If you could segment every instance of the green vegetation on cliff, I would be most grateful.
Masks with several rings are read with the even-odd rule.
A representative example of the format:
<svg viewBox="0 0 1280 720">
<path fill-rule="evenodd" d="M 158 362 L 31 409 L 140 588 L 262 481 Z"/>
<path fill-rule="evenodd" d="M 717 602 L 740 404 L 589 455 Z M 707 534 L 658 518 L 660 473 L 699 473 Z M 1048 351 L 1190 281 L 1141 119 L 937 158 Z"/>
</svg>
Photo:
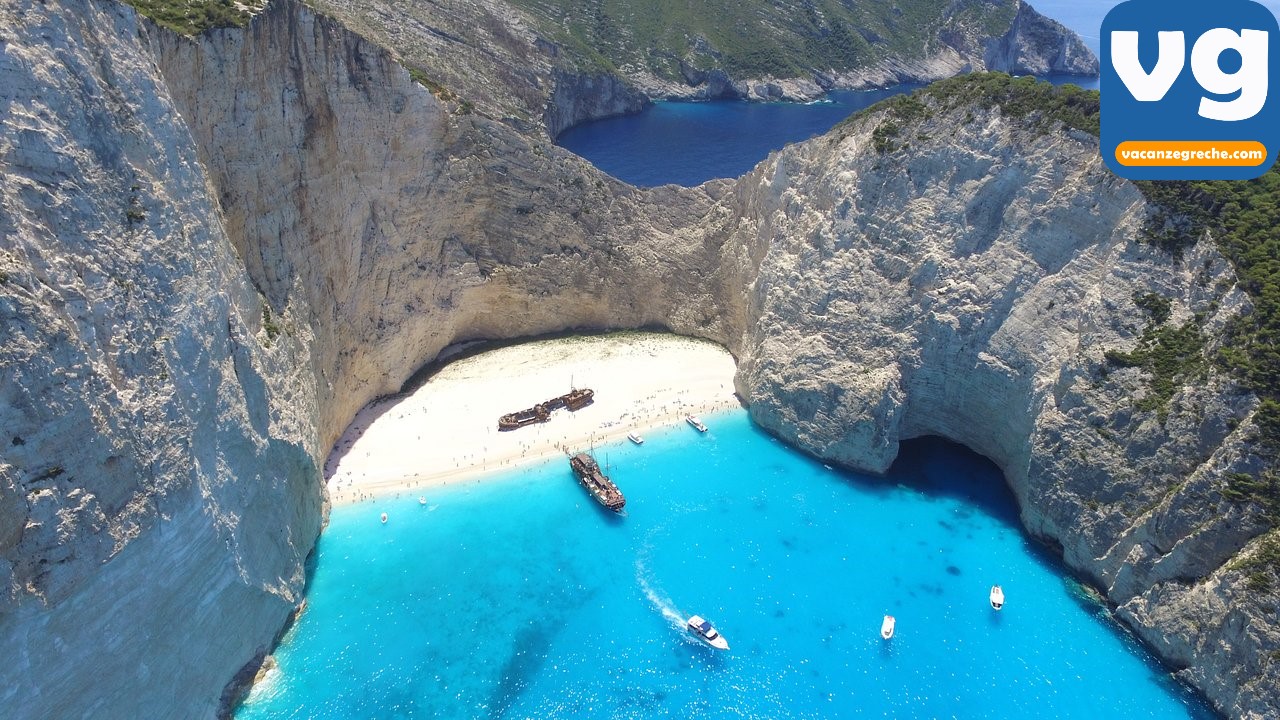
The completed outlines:
<svg viewBox="0 0 1280 720">
<path fill-rule="evenodd" d="M 1174 253 L 1208 235 L 1233 264 L 1242 287 L 1253 303 L 1253 312 L 1237 317 L 1228 328 L 1216 361 L 1238 377 L 1263 400 L 1257 418 L 1266 446 L 1280 448 L 1280 164 L 1261 178 L 1249 181 L 1158 182 L 1139 183 L 1143 193 L 1163 210 L 1154 219 L 1151 235 L 1153 241 Z"/>
<path fill-rule="evenodd" d="M 800 3 L 782 3 L 751 0 L 511 0 L 539 20 L 548 37 L 575 52 L 580 59 L 603 69 L 628 65 L 644 67 L 669 80 L 682 80 L 682 69 L 695 73 L 717 67 L 740 77 L 798 77 L 820 70 L 858 68 L 892 55 L 911 58 L 922 57 L 926 48 L 936 46 L 939 34 L 972 40 L 1001 35 L 1009 29 L 1018 9 L 1012 0 L 962 0 L 948 4 L 922 0 L 900 0 L 894 3 L 851 3 L 846 0 L 812 0 Z"/>
<path fill-rule="evenodd" d="M 1029 121 L 1039 130 L 1048 131 L 1058 123 L 1096 135 L 1099 131 L 1099 93 L 1068 84 L 1059 86 L 1030 77 L 1013 77 L 1004 73 L 993 72 L 963 75 L 935 82 L 909 95 L 898 95 L 856 113 L 839 125 L 847 127 L 867 116 L 888 111 L 887 123 L 908 123 L 962 107 L 989 109 L 999 107 L 1003 115 Z"/>
<path fill-rule="evenodd" d="M 159 24 L 184 35 L 194 35 L 209 29 L 245 26 L 253 14 L 265 7 L 267 0 L 247 0 L 243 3 L 232 0 L 121 0 L 136 9 L 138 13 L 151 19 Z"/>
<path fill-rule="evenodd" d="M 1135 303 L 1147 310 L 1152 317 L 1136 348 L 1128 353 L 1108 349 L 1104 354 L 1109 364 L 1121 367 L 1141 367 L 1151 375 L 1149 391 L 1135 405 L 1142 411 L 1156 411 L 1163 421 L 1167 411 L 1167 403 L 1181 386 L 1204 375 L 1207 368 L 1204 356 L 1205 343 L 1200 317 L 1176 327 L 1162 326 L 1169 315 L 1169 300 L 1152 294 L 1135 299 Z M 1152 303 L 1156 309 L 1141 302 L 1154 296 L 1160 300 Z"/>
<path fill-rule="evenodd" d="M 1275 577 L 1280 577 L 1280 531 L 1274 531 L 1262 540 L 1260 544 L 1252 554 L 1241 557 L 1231 563 L 1229 569 L 1240 571 L 1246 574 L 1249 589 L 1258 592 L 1265 592 L 1272 589 Z"/>
</svg>

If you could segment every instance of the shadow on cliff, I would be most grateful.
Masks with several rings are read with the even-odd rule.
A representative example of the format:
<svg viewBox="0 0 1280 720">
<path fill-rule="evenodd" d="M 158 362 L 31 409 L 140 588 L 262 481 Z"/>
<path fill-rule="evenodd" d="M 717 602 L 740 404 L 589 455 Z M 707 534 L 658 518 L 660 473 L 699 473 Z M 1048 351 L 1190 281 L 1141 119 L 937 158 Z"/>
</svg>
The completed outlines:
<svg viewBox="0 0 1280 720">
<path fill-rule="evenodd" d="M 659 325 L 647 325 L 635 328 L 571 328 L 556 332 L 532 336 L 496 339 L 480 339 L 456 342 L 443 349 L 437 357 L 424 365 L 416 371 L 405 381 L 397 395 L 389 397 L 402 397 L 412 394 L 423 386 L 449 364 L 493 350 L 535 342 L 587 336 L 592 337 L 631 332 L 648 332 L 680 335 L 668 327 Z"/>
<path fill-rule="evenodd" d="M 964 446 L 939 437 L 925 437 L 902 442 L 898 455 L 886 474 L 885 479 L 933 497 L 949 497 L 956 498 L 987 513 L 1010 526 L 1021 530 L 1017 503 L 1000 469 L 991 461 Z"/>
</svg>

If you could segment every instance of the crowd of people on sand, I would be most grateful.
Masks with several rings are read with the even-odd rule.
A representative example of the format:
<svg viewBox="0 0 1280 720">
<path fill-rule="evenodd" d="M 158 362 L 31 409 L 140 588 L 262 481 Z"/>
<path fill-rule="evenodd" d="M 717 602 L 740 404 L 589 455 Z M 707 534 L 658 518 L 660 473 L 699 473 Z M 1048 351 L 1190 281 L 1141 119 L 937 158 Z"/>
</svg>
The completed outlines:
<svg viewBox="0 0 1280 720">
<path fill-rule="evenodd" d="M 740 406 L 735 397 L 723 397 L 711 402 L 687 402 L 681 397 L 658 404 L 660 396 L 656 393 L 635 401 L 628 411 L 600 423 L 586 432 L 571 433 L 555 427 L 558 416 L 547 423 L 505 433 L 499 443 L 509 443 L 508 437 L 519 441 L 516 445 L 496 452 L 496 457 L 491 457 L 487 443 L 477 451 L 453 456 L 436 467 L 426 467 L 411 475 L 368 482 L 368 472 L 342 471 L 342 461 L 368 428 L 368 424 L 340 440 L 327 460 L 325 467 L 332 503 L 360 502 L 382 497 L 400 498 L 401 492 L 420 487 L 425 483 L 436 487 L 463 481 L 479 482 L 474 473 L 513 467 L 560 454 L 567 456 L 590 445 L 625 437 L 626 433 L 637 428 L 646 429 L 681 424 L 687 414 L 705 414 Z M 496 429 L 490 428 L 485 432 L 496 433 Z M 732 392 L 722 385 L 721 391 Z M 686 389 L 678 395 L 688 395 Z"/>
</svg>

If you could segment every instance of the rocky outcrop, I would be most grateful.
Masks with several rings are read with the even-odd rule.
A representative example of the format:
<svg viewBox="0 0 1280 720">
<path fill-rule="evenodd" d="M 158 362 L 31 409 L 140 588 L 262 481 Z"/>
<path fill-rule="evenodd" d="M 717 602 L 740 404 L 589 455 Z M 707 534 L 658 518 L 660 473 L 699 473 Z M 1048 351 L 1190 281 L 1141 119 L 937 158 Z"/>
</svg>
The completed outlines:
<svg viewBox="0 0 1280 720">
<path fill-rule="evenodd" d="M 605 73 L 593 74 L 583 74 L 555 71 L 553 89 L 544 114 L 544 126 L 551 137 L 556 137 L 565 130 L 587 119 L 597 119 L 638 112 L 651 105 L 648 96 L 629 86 L 613 75 Z"/>
<path fill-rule="evenodd" d="M 1258 518 L 1220 494 L 1224 475 L 1263 466 L 1248 440 L 1255 400 L 1216 374 L 1187 380 L 1160 413 L 1134 405 L 1149 388 L 1142 370 L 1108 368 L 1102 351 L 1131 349 L 1146 320 L 1133 304 L 1135 291 L 1170 297 L 1174 324 L 1201 313 L 1208 337 L 1247 306 L 1225 262 L 1206 241 L 1178 260 L 1134 241 L 1147 206 L 1135 188 L 1103 170 L 1094 138 L 1060 129 L 1045 132 L 981 106 L 927 110 L 925 120 L 897 120 L 894 141 L 884 142 L 885 109 L 773 156 L 741 181 L 643 191 L 618 183 L 550 143 L 533 122 L 488 117 L 512 98 L 506 79 L 475 78 L 476 97 L 427 90 L 385 49 L 291 1 L 274 3 L 247 28 L 181 38 L 108 1 L 6 2 L 0 26 L 0 317 L 6 336 L 0 354 L 0 648 L 4 701 L 18 717 L 211 715 L 226 683 L 265 649 L 300 598 L 303 565 L 324 514 L 318 460 L 364 402 L 392 391 L 449 343 L 585 328 L 660 326 L 726 343 L 740 360 L 739 387 L 758 422 L 807 451 L 859 469 L 883 470 L 903 439 L 934 433 L 966 443 L 1003 467 L 1031 532 L 1059 544 L 1068 563 L 1106 590 L 1124 618 L 1230 715 L 1274 715 L 1275 594 L 1250 592 L 1232 558 L 1257 546 Z M 446 26 L 403 24 L 405 34 L 424 33 L 499 74 L 520 56 L 518 42 L 487 53 Z M 559 50 L 525 37 L 548 58 Z"/>
<path fill-rule="evenodd" d="M 1074 131 L 1045 133 L 1030 122 L 970 106 L 952 109 L 927 99 L 920 121 L 877 112 L 828 136 L 774 155 L 740 182 L 736 195 L 748 221 L 726 244 L 768 247 L 751 291 L 748 330 L 739 349 L 739 392 L 749 399 L 753 418 L 776 434 L 817 456 L 863 470 L 884 471 L 905 439 L 934 434 L 962 442 L 998 463 L 1016 495 L 1028 530 L 1060 547 L 1069 565 L 1101 586 L 1126 620 L 1229 716 L 1267 718 L 1280 704 L 1271 676 L 1280 639 L 1275 592 L 1249 592 L 1245 574 L 1228 563 L 1268 527 L 1255 507 L 1227 500 L 1222 491 L 1231 472 L 1256 473 L 1267 465 L 1253 442 L 1255 398 L 1218 375 L 1185 377 L 1167 406 L 1144 411 L 1138 401 L 1153 391 L 1143 370 L 1110 368 L 1103 351 L 1131 349 L 1147 320 L 1134 298 L 1153 292 L 1170 299 L 1174 326 L 1199 316 L 1206 338 L 1222 338 L 1225 323 L 1249 306 L 1227 261 L 1205 240 L 1180 259 L 1135 241 L 1148 209 L 1139 191 L 1104 170 L 1095 138 Z"/>
<path fill-rule="evenodd" d="M 986 69 L 1017 75 L 1034 75 L 1041 76 L 1060 74 L 1097 77 L 1099 70 L 1098 60 L 1079 37 L 1057 22 L 1042 15 L 1026 3 L 1022 3 L 1008 32 L 1001 37 L 987 42 L 983 62 Z"/>
<path fill-rule="evenodd" d="M 342 21 L 343 25 L 391 51 L 391 58 L 411 69 L 444 100 L 465 100 L 467 110 L 492 119 L 498 119 L 529 134 L 544 133 L 552 139 L 568 128 L 585 121 L 636 112 L 649 105 L 650 98 L 618 74 L 603 67 L 570 59 L 570 52 L 525 13 L 504 0 L 457 0 L 447 3 L 424 3 L 407 0 L 314 0 L 315 8 Z"/>
</svg>

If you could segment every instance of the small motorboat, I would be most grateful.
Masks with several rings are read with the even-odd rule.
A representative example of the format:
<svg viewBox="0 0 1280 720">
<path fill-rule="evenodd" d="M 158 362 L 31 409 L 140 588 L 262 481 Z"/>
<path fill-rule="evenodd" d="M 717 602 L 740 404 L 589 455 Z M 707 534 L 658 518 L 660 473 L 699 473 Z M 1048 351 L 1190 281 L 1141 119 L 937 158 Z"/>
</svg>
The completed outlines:
<svg viewBox="0 0 1280 720">
<path fill-rule="evenodd" d="M 729 648 L 727 641 L 708 621 L 696 615 L 689 618 L 687 622 L 687 629 L 700 640 L 714 648 L 722 650 L 728 650 Z"/>
<path fill-rule="evenodd" d="M 894 636 L 896 622 L 894 616 L 890 615 L 885 615 L 882 624 L 881 631 L 880 633 L 883 639 L 888 640 Z"/>
<path fill-rule="evenodd" d="M 637 445 L 642 445 L 644 441 L 643 437 L 634 432 L 629 432 L 627 436 L 630 441 Z"/>
<path fill-rule="evenodd" d="M 991 607 L 995 610 L 1001 610 L 1005 602 L 1004 594 L 1000 585 L 993 585 L 990 592 L 990 601 Z"/>
<path fill-rule="evenodd" d="M 388 517 L 387 513 L 383 512 L 380 517 L 380 519 L 383 524 L 387 523 L 388 519 Z"/>
<path fill-rule="evenodd" d="M 418 499 L 420 505 L 425 506 L 427 503 L 425 496 L 420 496 Z"/>
<path fill-rule="evenodd" d="M 706 433 L 708 429 L 706 425 L 695 415 L 689 414 L 691 415 L 686 415 L 686 422 L 700 432 Z"/>
</svg>

